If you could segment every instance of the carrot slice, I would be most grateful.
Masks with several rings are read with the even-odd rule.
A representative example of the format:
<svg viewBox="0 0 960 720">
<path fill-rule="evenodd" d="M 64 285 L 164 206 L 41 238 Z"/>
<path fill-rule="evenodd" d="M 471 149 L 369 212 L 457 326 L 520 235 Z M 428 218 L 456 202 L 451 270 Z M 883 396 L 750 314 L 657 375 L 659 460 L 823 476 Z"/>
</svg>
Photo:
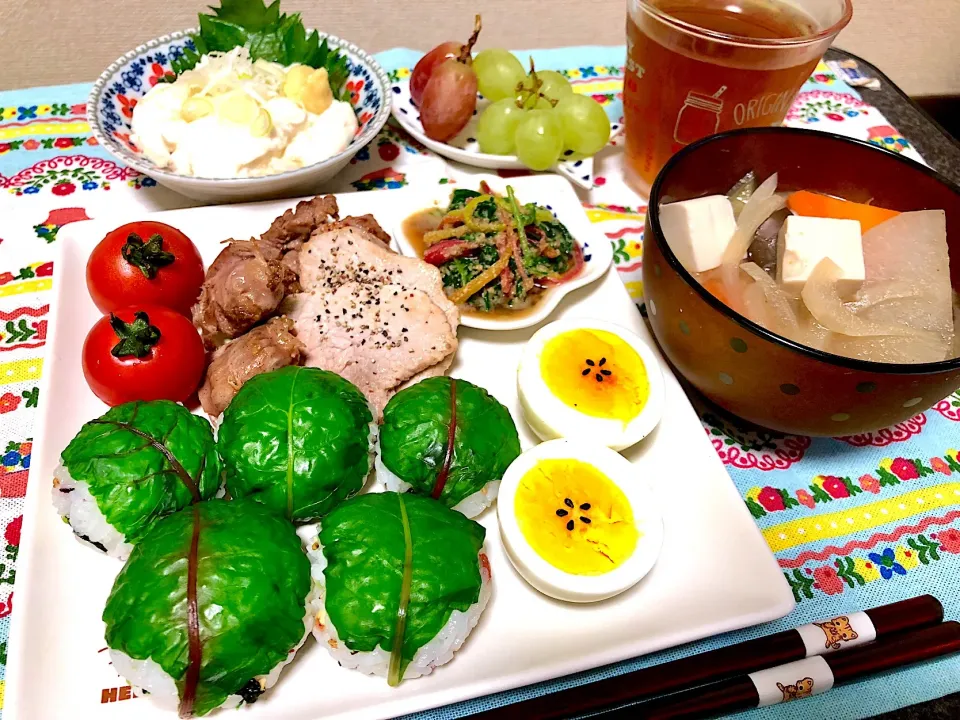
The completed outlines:
<svg viewBox="0 0 960 720">
<path fill-rule="evenodd" d="M 825 195 L 804 190 L 795 192 L 789 195 L 787 199 L 787 207 L 797 215 L 815 217 L 856 220 L 860 222 L 862 233 L 866 233 L 874 227 L 900 214 L 899 212 L 875 206 L 839 199 Z"/>
<path fill-rule="evenodd" d="M 719 279 L 713 278 L 702 280 L 703 287 L 714 296 L 726 305 L 730 306 L 731 304 L 724 289 L 723 283 Z"/>
</svg>

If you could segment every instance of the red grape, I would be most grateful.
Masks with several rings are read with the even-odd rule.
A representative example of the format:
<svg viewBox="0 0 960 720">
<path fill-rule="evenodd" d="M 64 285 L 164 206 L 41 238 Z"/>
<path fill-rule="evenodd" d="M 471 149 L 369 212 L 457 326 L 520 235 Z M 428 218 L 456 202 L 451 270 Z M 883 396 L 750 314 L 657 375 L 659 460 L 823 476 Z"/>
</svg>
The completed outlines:
<svg viewBox="0 0 960 720">
<path fill-rule="evenodd" d="M 472 67 L 453 59 L 446 61 L 437 68 L 431 76 L 425 87 L 420 108 L 420 120 L 427 136 L 443 143 L 456 136 L 467 124 L 475 111 L 477 98 L 477 77 Z"/>
<path fill-rule="evenodd" d="M 439 45 L 422 57 L 414 68 L 410 80 L 410 90 L 413 102 L 419 106 L 427 83 L 436 68 L 446 60 L 457 58 L 462 49 L 462 44 L 450 41 Z"/>
</svg>

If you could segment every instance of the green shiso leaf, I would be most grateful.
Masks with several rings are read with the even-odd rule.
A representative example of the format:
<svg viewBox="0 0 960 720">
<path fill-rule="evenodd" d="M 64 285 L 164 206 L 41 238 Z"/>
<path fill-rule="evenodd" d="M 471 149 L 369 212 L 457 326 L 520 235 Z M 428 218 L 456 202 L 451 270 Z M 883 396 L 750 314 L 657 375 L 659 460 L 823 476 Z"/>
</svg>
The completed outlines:
<svg viewBox="0 0 960 720">
<path fill-rule="evenodd" d="M 393 648 L 402 593 L 407 544 L 398 493 L 387 492 L 358 496 L 335 509 L 323 521 L 319 537 L 328 564 L 324 572 L 326 587 L 326 611 L 341 641 L 351 650 L 365 652 L 374 650 L 378 645 L 389 651 Z M 407 494 L 404 498 L 411 548 L 410 592 L 406 612 L 401 654 L 400 678 L 419 648 L 435 637 L 447 622 L 453 610 L 466 611 L 479 599 L 481 579 L 478 555 L 483 545 L 486 530 L 477 523 L 429 498 Z"/>
<path fill-rule="evenodd" d="M 227 52 L 237 47 L 246 46 L 252 59 L 262 59 L 284 65 L 301 64 L 316 68 L 327 68 L 330 86 L 336 99 L 349 101 L 349 94 L 343 91 L 350 69 L 349 61 L 344 54 L 329 49 L 326 39 L 321 42 L 316 29 L 308 34 L 299 13 L 285 14 L 280 12 L 279 0 L 268 5 L 262 0 L 221 0 L 221 7 L 211 7 L 212 14 L 199 14 L 199 33 L 193 37 L 197 52 L 185 49 L 183 55 L 171 62 L 172 70 L 178 75 L 196 66 L 202 55 L 212 52 Z"/>
<path fill-rule="evenodd" d="M 319 518 L 361 489 L 369 470 L 369 425 L 373 419 L 367 400 L 356 386 L 334 373 L 312 368 L 288 367 L 256 376 L 245 383 L 224 412 L 217 443 L 226 471 L 226 485 L 232 497 L 250 496 L 291 520 L 304 521 Z"/>
<path fill-rule="evenodd" d="M 437 377 L 424 380 L 397 393 L 386 405 L 380 435 L 381 459 L 388 469 L 410 485 L 415 493 L 431 495 L 446 458 L 451 418 L 451 377 Z M 453 452 L 448 475 L 439 499 L 446 506 L 453 507 L 468 496 L 480 490 L 489 482 L 500 480 L 509 465 L 520 453 L 518 433 L 508 410 L 485 390 L 464 380 L 456 379 L 456 417 Z"/>
<path fill-rule="evenodd" d="M 84 481 L 108 522 L 124 535 L 127 542 L 137 543 L 157 520 L 190 504 L 193 494 L 183 476 L 184 471 L 196 487 L 202 500 L 214 497 L 220 486 L 221 468 L 210 423 L 205 419 L 192 414 L 186 408 L 170 401 L 161 400 L 148 402 L 131 402 L 113 408 L 100 418 L 86 423 L 62 452 L 62 462 L 75 480 Z"/>
<path fill-rule="evenodd" d="M 305 600 L 311 585 L 309 565 L 292 524 L 250 500 L 213 500 L 196 505 L 200 520 L 197 579 L 202 660 L 194 707 L 196 715 L 204 715 L 245 686 L 252 678 L 269 673 L 304 637 Z M 189 508 L 158 521 L 133 552 L 116 579 L 103 613 L 108 646 L 135 659 L 150 658 L 175 679 L 181 697 L 188 663 L 187 567 L 195 511 Z"/>
</svg>

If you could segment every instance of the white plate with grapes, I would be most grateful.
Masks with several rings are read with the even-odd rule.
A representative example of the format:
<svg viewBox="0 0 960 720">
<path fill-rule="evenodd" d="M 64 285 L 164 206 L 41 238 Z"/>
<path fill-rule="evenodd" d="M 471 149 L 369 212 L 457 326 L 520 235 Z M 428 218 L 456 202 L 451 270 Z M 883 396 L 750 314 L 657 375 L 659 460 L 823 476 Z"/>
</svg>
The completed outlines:
<svg viewBox="0 0 960 720">
<path fill-rule="evenodd" d="M 593 155 L 621 130 L 617 124 L 612 126 L 602 106 L 588 96 L 576 94 L 565 76 L 553 70 L 536 70 L 532 63 L 529 74 L 515 55 L 503 49 L 487 49 L 471 57 L 471 50 L 480 25 L 466 45 L 453 42 L 443 43 L 426 54 L 417 64 L 409 78 L 397 82 L 392 89 L 392 113 L 405 130 L 429 149 L 446 158 L 484 169 L 555 171 L 588 190 L 593 187 L 594 171 Z"/>
</svg>

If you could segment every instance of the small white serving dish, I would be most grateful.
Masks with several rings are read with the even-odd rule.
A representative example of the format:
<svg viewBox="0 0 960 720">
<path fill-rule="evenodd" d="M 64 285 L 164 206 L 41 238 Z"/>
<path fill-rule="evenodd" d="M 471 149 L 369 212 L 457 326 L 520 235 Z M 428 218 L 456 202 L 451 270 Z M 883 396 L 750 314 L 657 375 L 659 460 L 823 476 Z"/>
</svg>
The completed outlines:
<svg viewBox="0 0 960 720">
<path fill-rule="evenodd" d="M 478 94 L 477 107 L 473 117 L 464 129 L 454 138 L 447 143 L 436 141 L 427 136 L 419 119 L 419 111 L 410 94 L 408 78 L 395 83 L 392 88 L 392 114 L 405 130 L 429 149 L 446 158 L 479 168 L 495 170 L 527 170 L 515 155 L 498 155 L 481 152 L 476 137 L 477 122 L 480 114 L 491 103 Z M 570 154 L 556 165 L 555 171 L 580 187 L 591 189 L 594 183 L 594 157 L 579 158 Z M 622 130 L 617 123 L 611 126 L 611 140 Z"/>
<path fill-rule="evenodd" d="M 613 260 L 613 251 L 610 242 L 595 230 L 583 210 L 579 199 L 570 184 L 562 179 L 543 176 L 542 182 L 534 184 L 506 179 L 491 175 L 479 175 L 472 179 L 470 189 L 478 190 L 481 181 L 486 181 L 490 188 L 496 192 L 505 195 L 507 186 L 513 184 L 519 203 L 534 202 L 551 210 L 579 244 L 584 258 L 584 266 L 579 276 L 545 291 L 533 308 L 517 311 L 515 317 L 486 317 L 480 312 L 461 312 L 461 324 L 467 327 L 488 330 L 514 330 L 534 326 L 546 320 L 568 294 L 588 285 L 603 277 Z M 446 207 L 456 185 L 444 185 L 431 192 L 431 200 L 422 207 L 410 207 L 411 214 L 425 209 Z M 417 257 L 417 252 L 406 236 L 402 222 L 394 228 L 394 238 L 403 254 Z"/>
</svg>

